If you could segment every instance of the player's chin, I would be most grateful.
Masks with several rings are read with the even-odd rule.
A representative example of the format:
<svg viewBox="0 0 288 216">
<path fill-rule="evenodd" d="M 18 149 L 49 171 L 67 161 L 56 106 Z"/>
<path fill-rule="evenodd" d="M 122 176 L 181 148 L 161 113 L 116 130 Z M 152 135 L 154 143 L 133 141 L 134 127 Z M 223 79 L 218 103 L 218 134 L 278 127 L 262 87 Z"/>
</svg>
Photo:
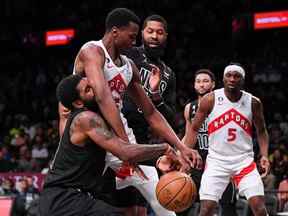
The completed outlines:
<svg viewBox="0 0 288 216">
<path fill-rule="evenodd" d="M 151 48 L 155 48 L 160 46 L 160 44 L 158 43 L 148 43 L 148 46 Z"/>
<path fill-rule="evenodd" d="M 232 91 L 237 89 L 237 86 L 235 85 L 230 84 L 230 86 L 228 83 L 227 88 L 227 89 L 232 90 Z"/>
</svg>

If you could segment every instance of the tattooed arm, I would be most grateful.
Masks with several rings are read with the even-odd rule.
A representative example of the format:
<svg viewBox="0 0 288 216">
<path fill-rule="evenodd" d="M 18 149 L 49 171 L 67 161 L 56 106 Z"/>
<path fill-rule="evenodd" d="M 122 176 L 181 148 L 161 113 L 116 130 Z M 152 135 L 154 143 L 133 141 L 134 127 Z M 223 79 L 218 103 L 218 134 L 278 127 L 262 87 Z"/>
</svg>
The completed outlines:
<svg viewBox="0 0 288 216">
<path fill-rule="evenodd" d="M 173 155 L 174 151 L 168 143 L 149 145 L 144 145 L 130 144 L 113 134 L 101 116 L 93 112 L 89 111 L 85 111 L 80 114 L 78 118 L 76 117 L 73 121 L 70 130 L 71 139 L 72 143 L 76 144 L 80 144 L 89 138 L 95 143 L 107 151 L 118 157 L 122 160 L 131 163 L 133 163 L 159 157 L 159 156 L 164 154 Z"/>
</svg>

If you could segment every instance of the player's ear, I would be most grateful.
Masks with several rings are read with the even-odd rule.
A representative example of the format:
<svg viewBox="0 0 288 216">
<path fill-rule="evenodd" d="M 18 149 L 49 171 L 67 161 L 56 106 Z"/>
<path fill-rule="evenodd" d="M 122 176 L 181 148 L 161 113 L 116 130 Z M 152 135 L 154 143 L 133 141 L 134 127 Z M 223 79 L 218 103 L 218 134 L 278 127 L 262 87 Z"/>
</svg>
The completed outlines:
<svg viewBox="0 0 288 216">
<path fill-rule="evenodd" d="M 118 28 L 114 26 L 115 27 L 112 27 L 111 31 L 114 37 L 116 37 L 118 34 Z"/>
</svg>

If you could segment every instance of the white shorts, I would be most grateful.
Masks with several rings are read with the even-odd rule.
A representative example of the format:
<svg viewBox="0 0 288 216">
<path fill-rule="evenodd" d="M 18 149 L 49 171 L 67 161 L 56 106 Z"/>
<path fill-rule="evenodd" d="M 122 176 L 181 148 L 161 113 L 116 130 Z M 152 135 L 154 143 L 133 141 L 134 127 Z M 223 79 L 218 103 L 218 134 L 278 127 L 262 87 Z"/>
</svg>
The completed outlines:
<svg viewBox="0 0 288 216">
<path fill-rule="evenodd" d="M 212 200 L 218 202 L 230 181 L 232 179 L 239 190 L 240 195 L 244 195 L 247 200 L 254 196 L 264 196 L 264 188 L 262 180 L 256 167 L 256 165 L 252 158 L 247 158 L 246 160 L 236 163 L 225 161 L 218 160 L 214 158 L 213 159 L 208 155 L 206 162 L 206 166 L 201 180 L 201 184 L 199 193 L 200 197 L 200 200 Z"/>
</svg>

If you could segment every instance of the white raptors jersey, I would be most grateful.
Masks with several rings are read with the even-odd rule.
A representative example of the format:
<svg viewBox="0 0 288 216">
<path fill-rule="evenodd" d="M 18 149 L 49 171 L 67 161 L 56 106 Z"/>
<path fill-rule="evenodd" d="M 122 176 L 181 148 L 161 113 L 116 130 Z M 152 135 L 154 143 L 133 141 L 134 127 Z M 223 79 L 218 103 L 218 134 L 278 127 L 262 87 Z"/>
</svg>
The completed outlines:
<svg viewBox="0 0 288 216">
<path fill-rule="evenodd" d="M 127 87 L 131 80 L 133 76 L 133 73 L 131 64 L 126 56 L 122 55 L 120 55 L 121 61 L 122 59 L 123 65 L 120 67 L 116 66 L 111 58 L 102 41 L 103 40 L 98 40 L 100 41 L 91 41 L 83 45 L 85 46 L 88 44 L 94 44 L 101 47 L 103 50 L 105 54 L 104 72 L 104 76 L 108 83 L 111 90 L 112 96 L 117 105 L 120 110 L 122 109 L 123 104 L 122 100 Z"/>
<path fill-rule="evenodd" d="M 208 118 L 209 149 L 209 155 L 220 160 L 236 161 L 240 161 L 246 159 L 248 157 L 253 158 L 254 154 L 253 152 L 252 133 L 252 95 L 242 90 L 242 95 L 238 102 L 232 102 L 226 97 L 224 92 L 224 88 L 214 91 L 215 100 L 213 109 Z"/>
<path fill-rule="evenodd" d="M 136 143 L 136 140 L 134 135 L 132 129 L 128 127 L 128 125 L 127 121 L 121 111 L 123 104 L 123 97 L 128 85 L 132 79 L 133 75 L 133 72 L 131 64 L 127 57 L 123 55 L 120 55 L 121 61 L 122 59 L 123 65 L 120 67 L 116 66 L 111 58 L 102 41 L 103 40 L 98 40 L 100 41 L 90 41 L 84 44 L 83 47 L 84 47 L 90 44 L 94 44 L 101 47 L 103 50 L 105 54 L 104 72 L 104 76 L 107 81 L 110 88 L 112 94 L 112 98 L 113 98 L 117 106 L 120 111 L 121 120 L 122 120 L 125 130 L 130 142 L 135 143 Z M 73 73 L 75 73 L 75 66 L 74 69 Z"/>
</svg>

